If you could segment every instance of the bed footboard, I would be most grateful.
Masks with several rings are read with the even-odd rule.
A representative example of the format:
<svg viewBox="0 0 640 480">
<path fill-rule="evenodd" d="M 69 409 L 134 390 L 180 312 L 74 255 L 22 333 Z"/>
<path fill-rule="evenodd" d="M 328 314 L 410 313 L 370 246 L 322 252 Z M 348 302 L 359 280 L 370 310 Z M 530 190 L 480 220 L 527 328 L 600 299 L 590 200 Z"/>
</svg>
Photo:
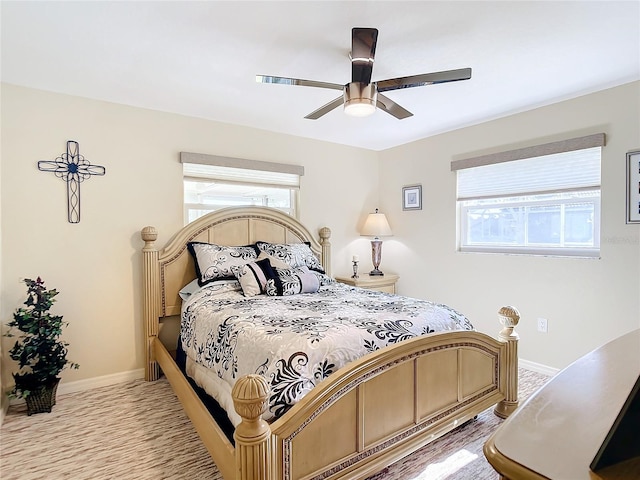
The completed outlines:
<svg viewBox="0 0 640 480">
<path fill-rule="evenodd" d="M 477 332 L 450 332 L 427 335 L 380 350 L 342 369 L 314 389 L 282 417 L 271 425 L 261 421 L 260 416 L 266 407 L 268 384 L 261 376 L 248 376 L 239 380 L 233 393 L 237 411 L 243 419 L 236 431 L 236 480 L 312 480 L 346 478 L 365 478 L 457 427 L 497 402 L 495 413 L 501 417 L 508 416 L 517 406 L 517 334 L 514 330 L 520 316 L 513 307 L 504 307 L 498 314 L 504 327 L 497 340 Z"/>
</svg>

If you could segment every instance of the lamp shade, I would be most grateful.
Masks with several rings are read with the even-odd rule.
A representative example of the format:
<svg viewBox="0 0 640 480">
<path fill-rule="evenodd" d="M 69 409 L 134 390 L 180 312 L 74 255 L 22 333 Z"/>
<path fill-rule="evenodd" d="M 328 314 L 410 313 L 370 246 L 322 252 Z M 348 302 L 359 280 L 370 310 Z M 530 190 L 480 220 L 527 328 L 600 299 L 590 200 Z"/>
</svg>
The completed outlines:
<svg viewBox="0 0 640 480">
<path fill-rule="evenodd" d="M 393 235 L 390 227 L 385 215 L 376 209 L 375 213 L 369 214 L 365 222 L 361 231 L 361 236 L 372 236 L 376 237 L 385 236 L 391 236 Z"/>
</svg>

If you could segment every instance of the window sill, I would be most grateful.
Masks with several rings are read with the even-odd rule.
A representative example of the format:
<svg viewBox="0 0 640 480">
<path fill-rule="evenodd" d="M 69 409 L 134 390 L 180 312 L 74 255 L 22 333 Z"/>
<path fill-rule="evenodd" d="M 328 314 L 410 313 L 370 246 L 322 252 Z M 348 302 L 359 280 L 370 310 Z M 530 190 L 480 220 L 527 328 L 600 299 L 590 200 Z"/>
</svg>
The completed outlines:
<svg viewBox="0 0 640 480">
<path fill-rule="evenodd" d="M 537 256 L 567 258 L 600 259 L 600 249 L 569 249 L 547 248 L 535 248 L 509 247 L 499 246 L 501 247 L 479 246 L 466 246 L 458 248 L 458 252 L 463 253 L 501 254 L 506 255 Z"/>
</svg>

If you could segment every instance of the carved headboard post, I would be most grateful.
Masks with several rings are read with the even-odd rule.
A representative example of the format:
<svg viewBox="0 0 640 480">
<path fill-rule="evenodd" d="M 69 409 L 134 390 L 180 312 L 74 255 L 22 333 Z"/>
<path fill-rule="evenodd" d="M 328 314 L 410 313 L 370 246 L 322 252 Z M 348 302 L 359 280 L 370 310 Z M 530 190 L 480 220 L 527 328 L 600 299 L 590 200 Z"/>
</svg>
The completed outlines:
<svg viewBox="0 0 640 480">
<path fill-rule="evenodd" d="M 141 237 L 145 244 L 142 251 L 143 261 L 143 315 L 145 330 L 145 380 L 150 381 L 159 379 L 159 367 L 155 359 L 153 351 L 153 345 L 158 336 L 159 326 L 159 308 L 160 276 L 158 258 L 159 253 L 155 246 L 155 241 L 157 238 L 157 230 L 151 226 L 142 228 Z"/>
<path fill-rule="evenodd" d="M 331 236 L 331 230 L 327 227 L 322 227 L 319 232 L 320 239 L 320 243 L 322 247 L 322 265 L 326 273 L 331 276 L 331 244 L 329 240 Z"/>
</svg>

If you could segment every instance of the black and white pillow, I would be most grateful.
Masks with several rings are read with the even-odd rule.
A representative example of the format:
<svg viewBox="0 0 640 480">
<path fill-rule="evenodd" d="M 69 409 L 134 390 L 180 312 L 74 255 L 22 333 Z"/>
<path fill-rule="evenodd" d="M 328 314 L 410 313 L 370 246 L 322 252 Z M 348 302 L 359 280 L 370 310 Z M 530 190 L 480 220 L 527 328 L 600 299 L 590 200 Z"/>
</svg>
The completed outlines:
<svg viewBox="0 0 640 480">
<path fill-rule="evenodd" d="M 263 258 L 245 265 L 235 274 L 242 288 L 243 294 L 248 297 L 249 297 L 265 293 L 267 282 L 269 278 L 274 278 L 275 274 L 268 258 Z"/>
<path fill-rule="evenodd" d="M 259 241 L 255 243 L 259 251 L 264 252 L 270 256 L 278 259 L 288 264 L 291 268 L 306 267 L 311 270 L 323 273 L 325 272 L 320 262 L 311 249 L 309 242 L 301 243 L 277 244 Z"/>
<path fill-rule="evenodd" d="M 265 291 L 268 296 L 285 296 L 306 293 L 314 293 L 318 291 L 320 286 L 320 281 L 316 273 L 303 266 L 293 269 L 285 269 L 273 268 L 275 276 L 267 279 Z"/>
<path fill-rule="evenodd" d="M 224 246 L 200 242 L 190 242 L 186 245 L 194 260 L 199 285 L 201 286 L 217 280 L 235 279 L 237 273 L 247 264 L 257 259 L 258 253 L 254 246 Z"/>
</svg>

